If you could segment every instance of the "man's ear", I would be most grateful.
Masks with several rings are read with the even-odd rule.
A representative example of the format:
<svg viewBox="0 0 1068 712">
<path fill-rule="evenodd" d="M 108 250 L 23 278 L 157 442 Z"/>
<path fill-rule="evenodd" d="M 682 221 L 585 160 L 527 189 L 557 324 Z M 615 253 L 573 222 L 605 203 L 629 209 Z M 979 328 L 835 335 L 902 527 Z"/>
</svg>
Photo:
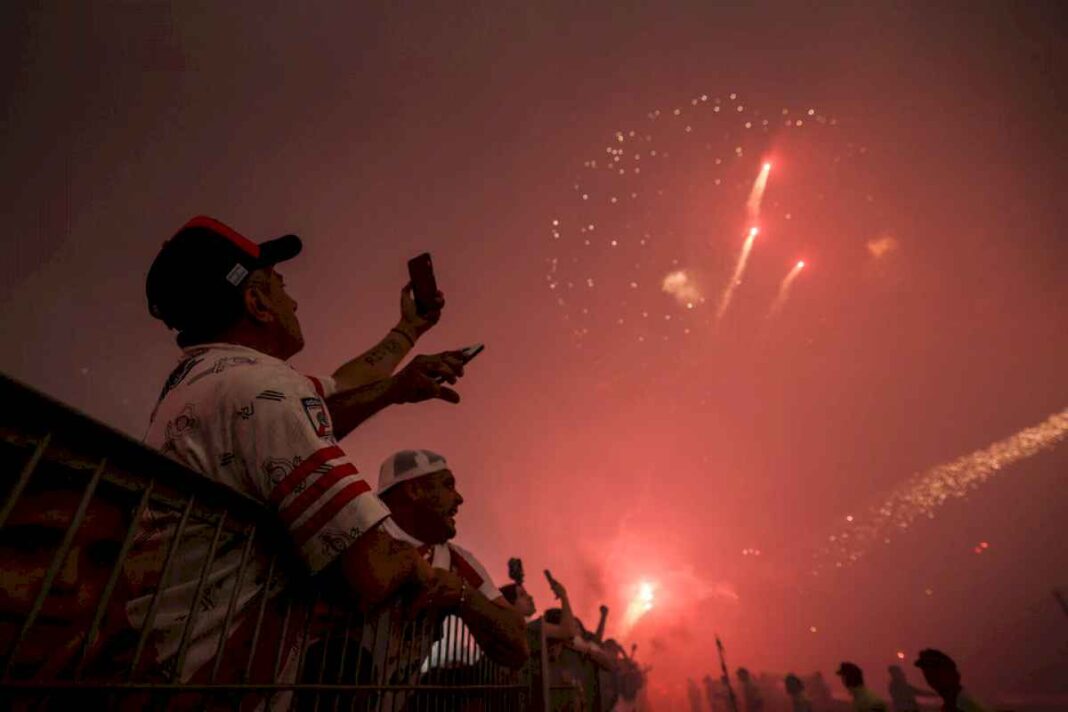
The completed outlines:
<svg viewBox="0 0 1068 712">
<path fill-rule="evenodd" d="M 245 311 L 249 318 L 258 323 L 267 323 L 273 321 L 275 317 L 269 306 L 264 292 L 265 286 L 262 282 L 257 281 L 250 284 L 244 291 L 243 295 Z"/>
</svg>

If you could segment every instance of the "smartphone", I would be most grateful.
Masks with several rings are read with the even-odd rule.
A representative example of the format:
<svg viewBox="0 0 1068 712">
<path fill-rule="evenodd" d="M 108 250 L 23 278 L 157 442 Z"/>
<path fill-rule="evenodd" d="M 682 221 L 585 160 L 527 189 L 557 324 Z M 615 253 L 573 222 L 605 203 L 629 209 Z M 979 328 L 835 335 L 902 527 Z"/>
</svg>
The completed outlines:
<svg viewBox="0 0 1068 712">
<path fill-rule="evenodd" d="M 461 351 L 463 365 L 465 365 L 473 359 L 484 350 L 484 344 L 479 343 L 465 348 Z"/>
<path fill-rule="evenodd" d="M 460 351 L 462 363 L 464 366 L 484 350 L 484 344 L 479 343 L 465 348 Z M 440 376 L 435 379 L 439 384 L 446 381 L 445 377 Z"/>
<path fill-rule="evenodd" d="M 524 574 L 522 561 L 518 558 L 510 558 L 508 564 L 508 574 L 510 579 L 516 583 L 521 585 L 524 580 Z"/>
<path fill-rule="evenodd" d="M 553 577 L 551 573 L 548 569 L 545 569 L 544 572 L 545 575 L 550 584 L 551 584 L 555 583 L 555 579 Z"/>
<path fill-rule="evenodd" d="M 438 288 L 436 282 L 430 253 L 424 252 L 408 261 L 408 268 L 416 309 L 420 315 L 424 315 L 434 310 Z"/>
</svg>

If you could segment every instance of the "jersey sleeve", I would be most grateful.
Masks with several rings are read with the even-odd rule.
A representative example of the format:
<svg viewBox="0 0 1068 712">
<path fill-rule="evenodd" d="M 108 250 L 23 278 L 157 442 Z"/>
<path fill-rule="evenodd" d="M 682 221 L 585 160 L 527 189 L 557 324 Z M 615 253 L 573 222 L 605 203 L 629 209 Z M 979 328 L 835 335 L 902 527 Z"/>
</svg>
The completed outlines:
<svg viewBox="0 0 1068 712">
<path fill-rule="evenodd" d="M 469 551 L 455 544 L 449 544 L 452 554 L 453 564 L 458 574 L 467 580 L 468 584 L 477 590 L 488 599 L 492 601 L 503 596 L 501 592 L 495 585 L 489 573 L 477 558 Z"/>
<path fill-rule="evenodd" d="M 245 465 L 252 489 L 276 512 L 300 554 L 313 572 L 321 570 L 360 536 L 388 516 L 389 510 L 374 493 L 333 437 L 332 422 L 325 403 L 325 388 L 308 377 L 279 370 L 268 378 L 245 379 L 234 392 L 233 415 L 233 448 Z"/>
</svg>

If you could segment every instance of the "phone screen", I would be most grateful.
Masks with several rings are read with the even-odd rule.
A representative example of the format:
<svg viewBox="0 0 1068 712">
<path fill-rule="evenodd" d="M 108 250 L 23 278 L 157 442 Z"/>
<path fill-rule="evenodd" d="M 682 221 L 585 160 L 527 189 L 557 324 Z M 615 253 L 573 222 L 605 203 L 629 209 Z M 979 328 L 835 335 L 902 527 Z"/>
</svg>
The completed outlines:
<svg viewBox="0 0 1068 712">
<path fill-rule="evenodd" d="M 417 311 L 423 316 L 433 310 L 437 293 L 437 286 L 430 254 L 426 252 L 419 255 L 408 261 L 408 269 Z"/>
</svg>

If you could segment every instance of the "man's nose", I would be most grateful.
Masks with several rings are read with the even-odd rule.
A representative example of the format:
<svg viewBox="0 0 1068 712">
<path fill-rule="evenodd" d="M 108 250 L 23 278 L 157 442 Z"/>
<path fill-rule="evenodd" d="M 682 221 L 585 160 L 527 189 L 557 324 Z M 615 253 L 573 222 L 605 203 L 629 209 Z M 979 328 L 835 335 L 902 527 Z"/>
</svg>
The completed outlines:
<svg viewBox="0 0 1068 712">
<path fill-rule="evenodd" d="M 458 490 L 456 491 L 455 492 L 455 500 L 456 506 L 457 506 L 461 505 L 464 501 L 463 497 Z"/>
</svg>

